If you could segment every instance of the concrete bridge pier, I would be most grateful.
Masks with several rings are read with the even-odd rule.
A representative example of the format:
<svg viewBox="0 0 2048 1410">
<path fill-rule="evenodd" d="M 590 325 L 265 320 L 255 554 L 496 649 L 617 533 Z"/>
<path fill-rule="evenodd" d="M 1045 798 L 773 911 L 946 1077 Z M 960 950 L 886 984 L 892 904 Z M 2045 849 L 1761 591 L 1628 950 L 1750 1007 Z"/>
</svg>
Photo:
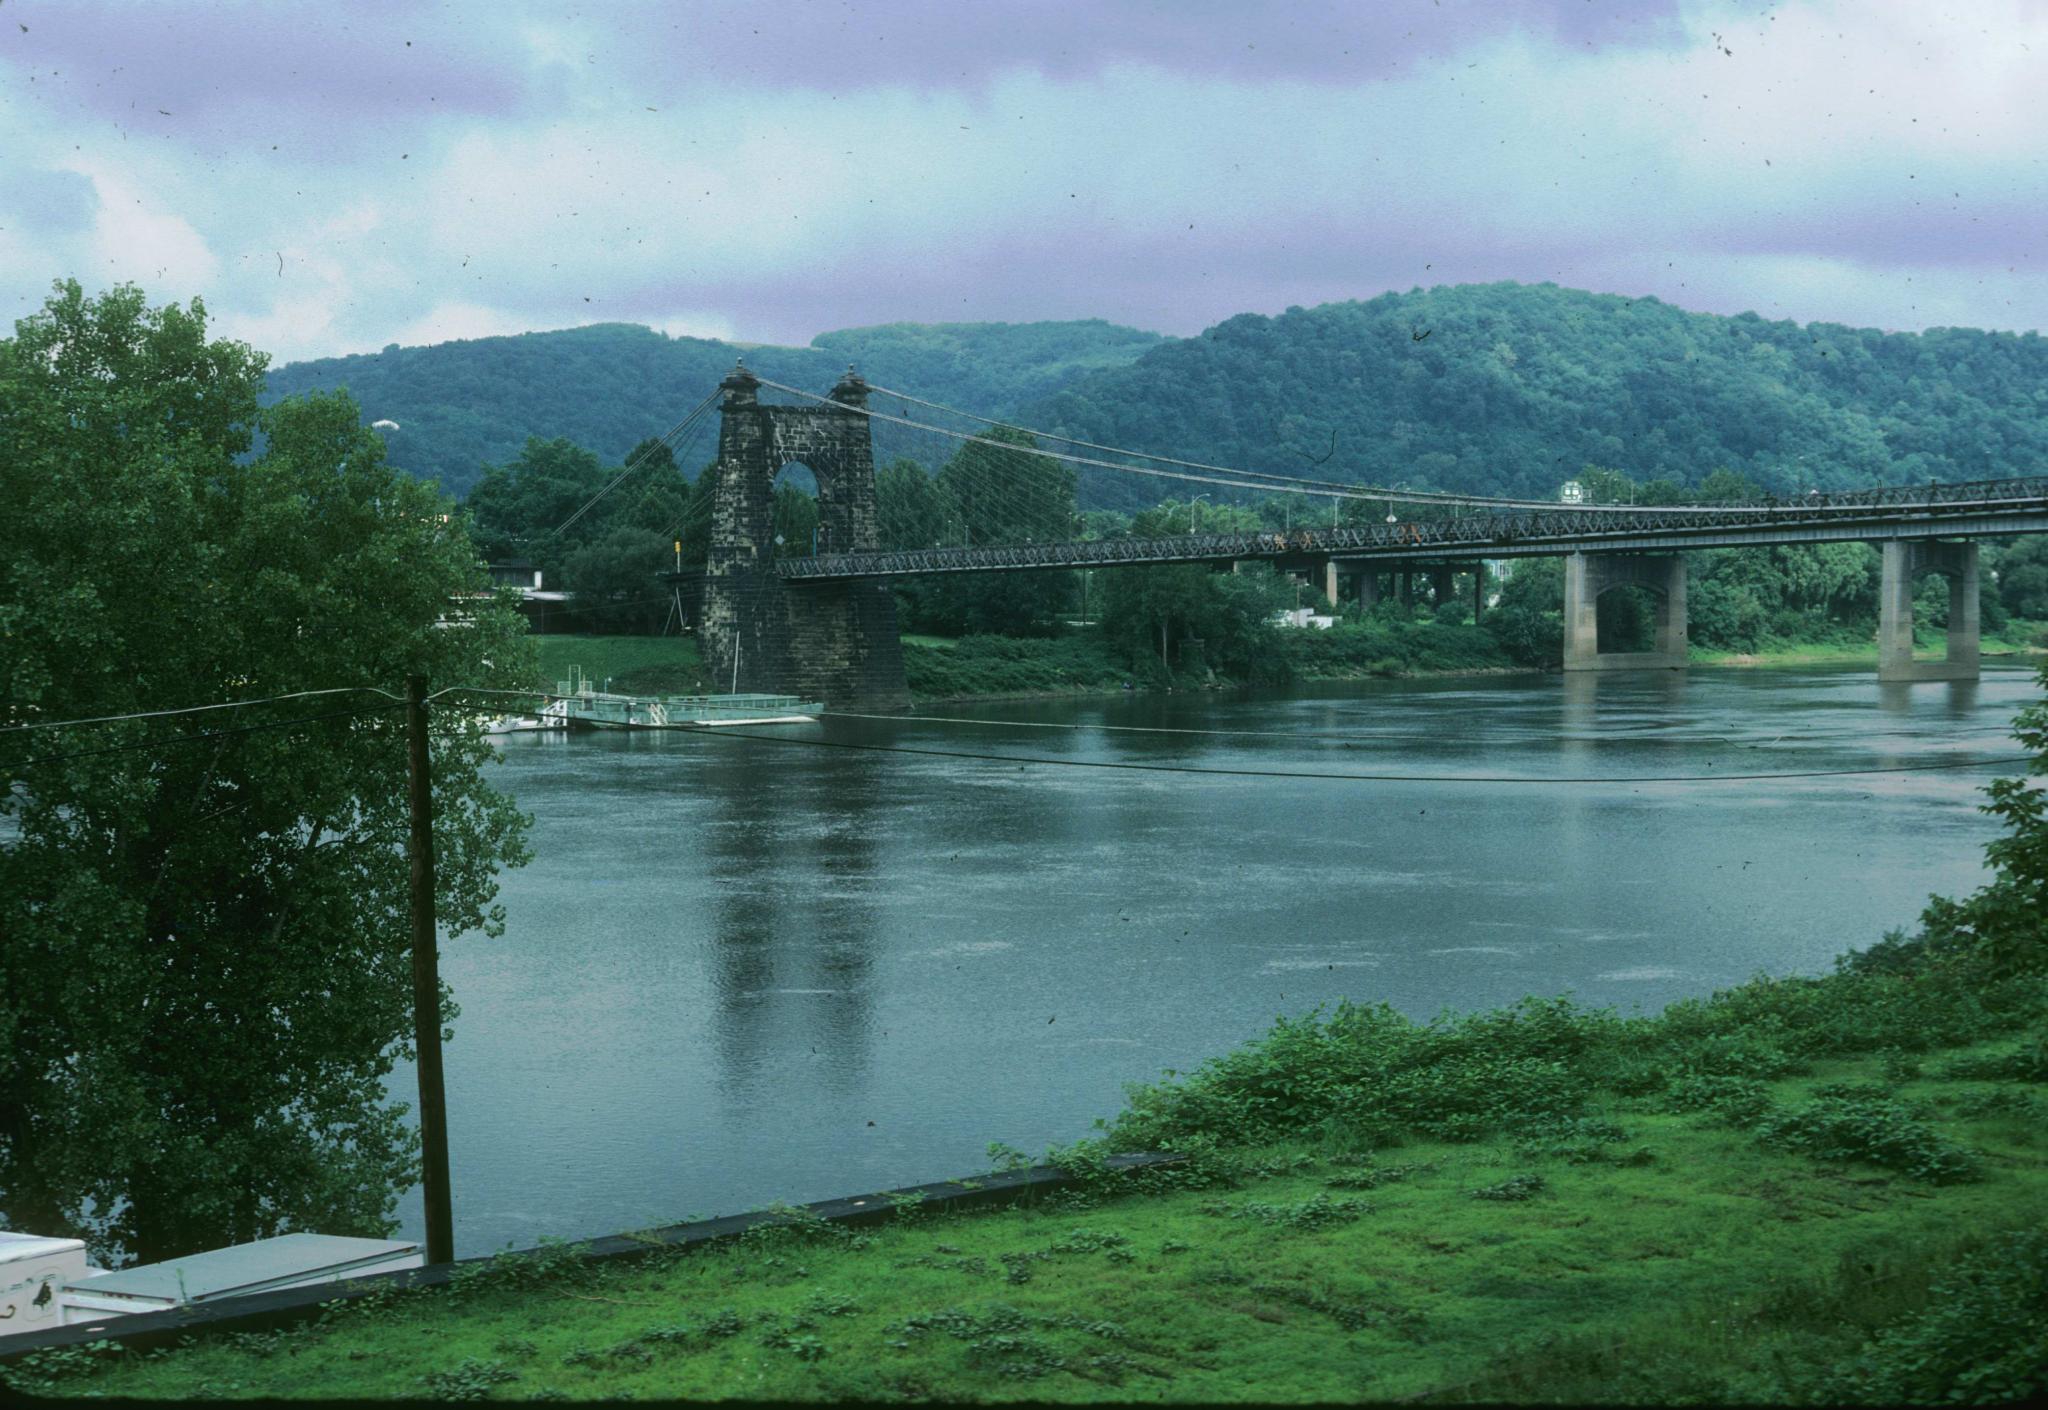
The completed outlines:
<svg viewBox="0 0 2048 1410">
<path fill-rule="evenodd" d="M 1431 578 L 1433 606 L 1439 609 L 1451 601 L 1454 590 L 1454 569 L 1448 565 L 1439 565 L 1431 569 Z"/>
<path fill-rule="evenodd" d="M 1687 664 L 1688 646 L 1685 563 L 1680 554 L 1591 554 L 1580 552 L 1566 556 L 1563 666 L 1566 671 L 1592 671 L 1626 669 L 1682 668 Z M 1598 645 L 1598 597 L 1620 587 L 1637 587 L 1653 593 L 1659 599 L 1655 650 L 1645 652 L 1601 652 Z"/>
<path fill-rule="evenodd" d="M 1980 672 L 1979 585 L 1978 545 L 1974 542 L 1945 542 L 1933 540 L 1891 540 L 1882 545 L 1878 680 L 1890 682 L 1978 679 Z M 1949 602 L 1945 657 L 1941 660 L 1914 660 L 1913 598 L 1916 580 L 1928 573 L 1939 573 L 1948 579 Z"/>
</svg>

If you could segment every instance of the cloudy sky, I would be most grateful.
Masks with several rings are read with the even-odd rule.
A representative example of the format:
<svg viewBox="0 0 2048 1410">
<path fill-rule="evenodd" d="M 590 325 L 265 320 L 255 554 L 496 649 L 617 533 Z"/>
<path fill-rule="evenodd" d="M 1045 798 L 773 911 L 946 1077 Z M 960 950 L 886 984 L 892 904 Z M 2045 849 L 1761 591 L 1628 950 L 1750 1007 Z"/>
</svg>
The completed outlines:
<svg viewBox="0 0 2048 1410">
<path fill-rule="evenodd" d="M 132 279 L 161 301 L 203 295 L 219 329 L 289 359 L 599 321 L 643 322 L 671 332 L 799 344 L 830 328 L 877 322 L 1099 317 L 1182 335 L 1231 316 L 1447 282 L 1513 279 L 1657 296 L 1690 308 L 1908 329 L 1947 324 L 2038 330 L 2048 317 L 2048 0 L 1749 0 L 1367 0 L 1258 4 L 1250 0 L 926 0 L 639 4 L 0 0 L 0 319 L 34 310 L 60 276 L 95 287 Z"/>
</svg>

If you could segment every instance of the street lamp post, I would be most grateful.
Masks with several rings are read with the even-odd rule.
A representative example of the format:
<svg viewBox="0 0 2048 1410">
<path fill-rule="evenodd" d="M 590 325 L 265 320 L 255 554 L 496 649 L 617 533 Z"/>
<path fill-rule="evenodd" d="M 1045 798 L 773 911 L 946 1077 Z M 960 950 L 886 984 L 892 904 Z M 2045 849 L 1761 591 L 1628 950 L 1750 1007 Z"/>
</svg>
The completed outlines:
<svg viewBox="0 0 2048 1410">
<path fill-rule="evenodd" d="M 1197 506 L 1200 501 L 1208 497 L 1207 491 L 1193 496 L 1190 501 L 1190 534 L 1196 533 L 1198 520 Z"/>
</svg>

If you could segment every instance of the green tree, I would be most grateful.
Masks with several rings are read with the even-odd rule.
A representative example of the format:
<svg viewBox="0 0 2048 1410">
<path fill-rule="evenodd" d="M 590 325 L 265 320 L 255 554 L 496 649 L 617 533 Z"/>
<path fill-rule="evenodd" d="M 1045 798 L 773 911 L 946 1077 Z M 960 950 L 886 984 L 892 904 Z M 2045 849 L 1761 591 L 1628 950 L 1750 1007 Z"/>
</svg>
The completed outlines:
<svg viewBox="0 0 2048 1410">
<path fill-rule="evenodd" d="M 612 477 L 595 454 L 565 439 L 529 438 L 518 457 L 506 465 L 488 467 L 466 501 L 478 550 L 489 561 L 524 557 L 543 569 L 549 587 L 566 587 L 564 571 L 568 557 L 603 520 L 565 525 Z"/>
<path fill-rule="evenodd" d="M 773 499 L 771 556 L 786 557 L 810 556 L 813 552 L 814 537 L 820 522 L 818 503 L 812 494 L 795 485 L 785 483 L 776 486 Z"/>
<path fill-rule="evenodd" d="M 879 542 L 882 549 L 908 549 L 934 547 L 944 543 L 953 509 L 945 492 L 916 461 L 901 456 L 879 470 L 876 475 Z"/>
<path fill-rule="evenodd" d="M 977 441 L 963 444 L 935 477 L 935 486 L 954 510 L 965 541 L 973 546 L 1064 541 L 1075 536 L 1075 473 L 1063 461 L 1030 452 L 1035 443 L 1027 433 L 999 425 Z M 917 584 L 905 594 L 913 629 L 949 633 L 1038 634 L 1057 631 L 1065 614 L 1075 609 L 1076 591 L 1072 572 L 1062 570 L 1024 573 L 944 575 Z"/>
<path fill-rule="evenodd" d="M 2036 621 L 2048 620 L 2048 535 L 2033 535 L 2019 540 L 2003 553 L 1997 563 L 1997 588 L 2005 610 L 2015 617 Z"/>
<path fill-rule="evenodd" d="M 1107 637 L 1127 653 L 1135 672 L 1148 676 L 1168 674 L 1189 664 L 1180 660 L 1179 643 L 1187 637 L 1202 640 L 1204 663 L 1245 679 L 1266 680 L 1282 678 L 1287 673 L 1276 647 L 1274 616 L 1294 604 L 1295 584 L 1269 565 L 1248 565 L 1241 573 L 1217 573 L 1201 565 L 1118 568 L 1097 574 L 1101 626 Z"/>
<path fill-rule="evenodd" d="M 565 580 L 574 585 L 576 630 L 599 633 L 650 634 L 659 630 L 670 609 L 671 594 L 658 575 L 674 567 L 672 540 L 656 530 L 623 526 L 572 553 L 565 564 Z"/>
<path fill-rule="evenodd" d="M 1498 603 L 1486 615 L 1484 625 L 1498 636 L 1504 649 L 1517 661 L 1532 666 L 1558 666 L 1562 660 L 1563 633 L 1562 616 L 1564 566 L 1561 557 L 1514 559 L 1500 587 Z"/>
<path fill-rule="evenodd" d="M 148 719 L 0 736 L 0 1208 L 15 1227 L 88 1236 L 100 1253 L 158 1258 L 295 1229 L 377 1235 L 417 1167 L 416 1141 L 382 1087 L 411 1030 L 405 740 L 386 698 L 351 694 L 175 719 Z M 289 400 L 258 413 L 264 358 L 238 342 L 207 339 L 203 306 L 151 308 L 133 286 L 88 299 L 72 282 L 0 344 L 0 492 L 10 510 L 0 563 L 0 720 L 14 725 L 174 708 L 311 689 L 398 686 L 413 671 L 441 685 L 523 686 L 535 667 L 521 621 L 496 598 L 448 500 L 386 464 L 384 444 L 345 395 Z M 474 720 L 440 711 L 434 753 L 440 921 L 446 934 L 501 928 L 495 870 L 524 860 L 524 817 L 482 778 L 493 751 Z M 260 424 L 266 451 L 245 457 Z"/>
</svg>

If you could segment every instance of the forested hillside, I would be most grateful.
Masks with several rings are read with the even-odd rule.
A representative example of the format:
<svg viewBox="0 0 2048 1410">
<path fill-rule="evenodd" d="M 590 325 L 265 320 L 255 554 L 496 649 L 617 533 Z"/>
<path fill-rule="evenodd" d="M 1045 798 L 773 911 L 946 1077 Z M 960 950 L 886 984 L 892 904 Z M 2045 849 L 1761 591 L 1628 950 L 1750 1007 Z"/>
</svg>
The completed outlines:
<svg viewBox="0 0 2048 1410">
<path fill-rule="evenodd" d="M 1024 423 L 1091 441 L 1274 472 L 1374 483 L 1546 496 L 1589 463 L 1692 487 L 1717 467 L 1738 470 L 1773 491 L 2040 473 L 2048 469 L 2048 339 L 1952 328 L 1914 334 L 1689 313 L 1666 303 L 1538 285 L 1446 286 L 1265 316 L 1236 316 L 1194 338 L 1160 344 L 1130 366 L 1096 373 L 1024 410 Z M 1101 474 L 1082 477 L 1083 504 L 1126 507 L 1158 498 L 1161 484 Z"/>
<path fill-rule="evenodd" d="M 806 349 L 670 337 L 638 325 L 613 324 L 406 348 L 394 345 L 377 353 L 291 364 L 268 375 L 268 399 L 314 390 L 349 389 L 369 419 L 393 419 L 402 428 L 390 441 L 393 462 L 465 496 L 489 465 L 511 461 L 530 436 L 567 439 L 616 464 L 641 438 L 661 434 L 707 394 L 741 354 L 760 375 L 823 392 L 851 361 L 872 381 L 996 416 L 1052 393 L 1086 372 L 1120 365 L 1161 341 L 1158 335 L 1091 320 L 1059 323 L 923 325 L 900 324 L 827 333 Z"/>
<path fill-rule="evenodd" d="M 487 465 L 512 461 L 529 436 L 568 439 L 611 463 L 682 416 L 742 355 L 762 376 L 823 391 L 852 362 L 872 381 L 934 400 L 1096 442 L 1260 470 L 1363 482 L 1547 497 L 1590 464 L 1692 488 L 1717 468 L 1736 470 L 1774 492 L 2022 474 L 2048 467 L 2048 339 L 1952 328 L 1915 334 L 1691 313 L 1665 303 L 1538 285 L 1456 285 L 1263 316 L 1241 315 L 1182 341 L 1095 321 L 1021 324 L 891 325 L 821 334 L 810 347 L 738 346 L 619 324 L 460 342 L 284 366 L 269 376 L 271 395 L 347 386 L 370 417 L 397 420 L 393 461 L 465 495 Z M 1081 478 L 1082 504 L 1131 509 L 1176 491 L 1172 483 L 1096 472 Z"/>
</svg>

